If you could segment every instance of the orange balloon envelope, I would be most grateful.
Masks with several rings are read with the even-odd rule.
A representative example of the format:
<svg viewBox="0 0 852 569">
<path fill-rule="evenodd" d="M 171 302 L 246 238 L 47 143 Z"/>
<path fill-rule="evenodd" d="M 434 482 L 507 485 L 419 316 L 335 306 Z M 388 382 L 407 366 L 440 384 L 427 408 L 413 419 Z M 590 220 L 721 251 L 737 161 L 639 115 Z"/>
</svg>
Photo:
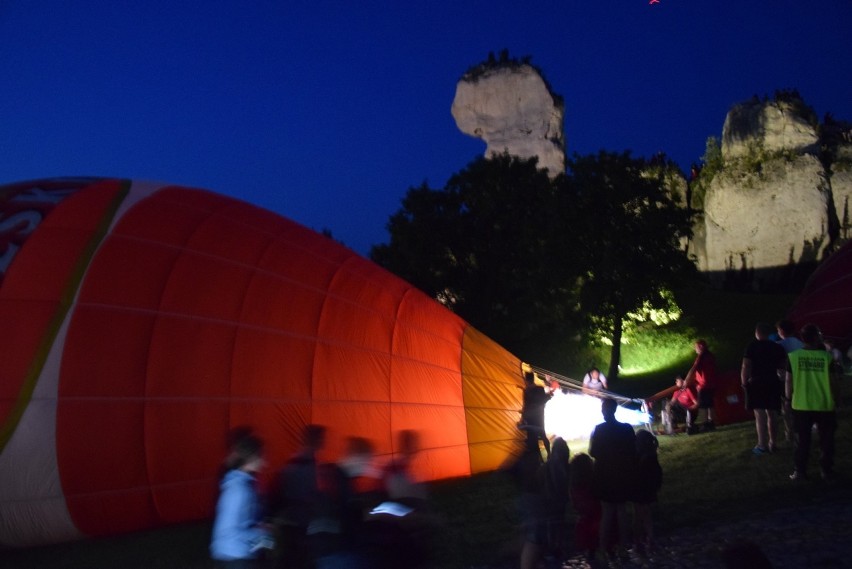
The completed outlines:
<svg viewBox="0 0 852 569">
<path fill-rule="evenodd" d="M 463 476 L 498 468 L 515 448 L 522 387 L 521 362 L 422 292 L 336 242 L 266 210 L 204 190 L 123 180 L 68 178 L 0 186 L 0 545 L 22 546 L 131 531 L 211 516 L 227 431 L 237 426 L 251 426 L 267 443 L 267 460 L 277 468 L 298 448 L 303 427 L 311 422 L 329 427 L 323 461 L 340 457 L 347 436 L 371 438 L 381 456 L 393 457 L 398 431 L 417 429 L 422 447 L 413 466 L 421 481 Z"/>
</svg>

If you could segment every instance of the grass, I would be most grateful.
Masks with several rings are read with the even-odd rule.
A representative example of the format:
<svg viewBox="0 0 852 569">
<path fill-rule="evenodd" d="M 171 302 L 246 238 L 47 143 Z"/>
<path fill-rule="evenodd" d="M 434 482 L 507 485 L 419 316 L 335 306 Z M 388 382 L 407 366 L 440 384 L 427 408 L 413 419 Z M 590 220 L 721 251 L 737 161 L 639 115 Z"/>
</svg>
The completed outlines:
<svg viewBox="0 0 852 569">
<path fill-rule="evenodd" d="M 798 506 L 820 501 L 852 499 L 852 455 L 842 450 L 852 447 L 852 378 L 846 377 L 846 406 L 839 411 L 837 470 L 841 477 L 829 484 L 818 479 L 796 485 L 786 478 L 792 470 L 792 451 L 789 446 L 769 455 L 755 456 L 750 452 L 755 442 L 754 426 L 751 422 L 724 426 L 713 433 L 688 436 L 661 437 L 659 454 L 664 473 L 664 483 L 654 515 L 659 536 L 682 527 L 696 527 L 707 523 L 720 524 L 737 520 L 751 513 Z M 518 554 L 518 518 L 514 509 L 514 487 L 502 473 L 490 473 L 473 477 L 432 483 L 432 504 L 440 519 L 440 529 L 433 544 L 435 569 L 458 569 L 513 564 Z M 209 523 L 176 526 L 124 536 L 28 549 L 0 552 L 0 566 L 21 569 L 93 569 L 108 568 L 135 569 L 198 569 L 211 567 L 207 555 Z M 816 475 L 816 448 L 812 454 L 812 474 Z M 575 445 L 571 453 L 584 450 Z"/>
<path fill-rule="evenodd" d="M 661 334 L 649 329 L 638 337 L 634 345 L 623 346 L 623 360 L 634 358 L 644 361 L 663 361 L 668 362 L 651 372 L 620 377 L 611 387 L 614 391 L 627 396 L 636 397 L 647 396 L 673 384 L 675 375 L 686 373 L 694 361 L 695 355 L 693 344 L 699 338 L 705 339 L 717 359 L 717 368 L 721 372 L 740 368 L 744 348 L 754 337 L 755 324 L 760 320 L 772 324 L 785 315 L 795 299 L 795 295 L 783 294 L 751 294 L 716 290 L 704 285 L 697 285 L 676 293 L 677 302 L 683 312 L 682 318 L 664 328 Z M 659 346 L 661 336 L 670 341 L 679 341 L 681 346 L 680 359 L 672 355 L 673 351 Z"/>
<path fill-rule="evenodd" d="M 750 422 L 720 427 L 715 433 L 688 436 L 661 437 L 659 453 L 665 480 L 654 515 L 659 536 L 681 527 L 695 527 L 707 523 L 722 524 L 752 513 L 806 504 L 816 501 L 852 499 L 852 455 L 844 450 L 852 447 L 852 379 L 847 377 L 844 386 L 844 406 L 839 412 L 837 468 L 841 478 L 829 485 L 818 480 L 803 484 L 792 484 L 786 477 L 792 470 L 792 451 L 789 447 L 770 455 L 756 457 L 750 452 L 755 443 L 754 425 Z M 474 477 L 436 482 L 431 485 L 432 504 L 440 520 L 440 529 L 433 544 L 434 568 L 445 569 L 516 565 L 518 550 L 518 518 L 514 509 L 514 488 L 502 473 L 490 473 Z M 211 566 L 207 553 L 210 525 L 198 522 L 123 536 L 20 550 L 0 550 L 0 566 L 21 569 L 97 569 L 104 568 L 139 569 L 206 569 Z M 678 299 L 687 317 L 674 326 L 693 342 L 693 332 L 707 339 L 717 356 L 721 371 L 738 366 L 743 348 L 751 338 L 756 320 L 776 321 L 793 301 L 791 296 L 751 295 L 699 289 Z M 685 371 L 694 356 L 689 350 L 683 361 L 646 376 L 621 379 L 616 390 L 645 396 L 671 384 L 674 373 Z M 572 443 L 572 454 L 584 450 L 580 444 Z"/>
</svg>

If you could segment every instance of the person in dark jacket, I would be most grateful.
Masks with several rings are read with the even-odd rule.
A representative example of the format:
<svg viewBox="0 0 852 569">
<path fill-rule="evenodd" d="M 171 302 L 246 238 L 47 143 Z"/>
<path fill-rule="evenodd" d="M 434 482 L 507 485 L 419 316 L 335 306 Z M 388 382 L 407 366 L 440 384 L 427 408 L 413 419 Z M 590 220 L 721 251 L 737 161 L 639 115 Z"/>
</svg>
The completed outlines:
<svg viewBox="0 0 852 569">
<path fill-rule="evenodd" d="M 653 533 L 652 504 L 657 501 L 657 495 L 662 485 L 663 472 L 657 457 L 658 439 L 650 432 L 643 429 L 636 434 L 636 449 L 637 455 L 633 504 L 634 502 L 634 543 L 638 552 L 650 553 L 653 549 Z"/>
<path fill-rule="evenodd" d="M 776 447 L 777 417 L 782 405 L 783 388 L 782 377 L 787 364 L 787 354 L 782 346 L 768 339 L 772 329 L 769 324 L 760 322 L 755 327 L 755 339 L 747 346 L 742 360 L 741 373 L 741 383 L 745 392 L 746 408 L 754 413 L 757 438 L 757 443 L 752 452 L 759 455 L 774 451 Z"/>
<path fill-rule="evenodd" d="M 327 429 L 321 425 L 310 424 L 305 427 L 303 435 L 303 446 L 295 455 L 291 457 L 279 473 L 280 507 L 278 514 L 279 544 L 278 565 L 283 569 L 304 569 L 311 567 L 310 554 L 307 539 L 307 529 L 314 516 L 321 497 L 317 482 L 318 476 L 316 453 L 323 448 Z"/>
<path fill-rule="evenodd" d="M 596 426 L 590 438 L 589 453 L 595 460 L 595 495 L 601 501 L 602 513 L 600 533 L 601 550 L 610 555 L 615 554 L 617 545 L 621 544 L 625 550 L 629 543 L 629 516 L 627 505 L 633 498 L 633 484 L 636 459 L 635 434 L 632 426 L 618 421 L 615 416 L 618 405 L 614 399 L 607 398 L 602 401 L 602 413 L 604 422 Z"/>
<path fill-rule="evenodd" d="M 543 445 L 548 456 L 550 455 L 550 442 L 546 435 L 544 422 L 545 406 L 552 396 L 552 392 L 549 387 L 543 387 L 535 384 L 535 375 L 531 372 L 526 372 L 524 376 L 525 386 L 523 393 L 523 401 L 520 428 L 526 431 L 528 448 L 538 449 L 538 441 L 542 441 Z"/>
</svg>

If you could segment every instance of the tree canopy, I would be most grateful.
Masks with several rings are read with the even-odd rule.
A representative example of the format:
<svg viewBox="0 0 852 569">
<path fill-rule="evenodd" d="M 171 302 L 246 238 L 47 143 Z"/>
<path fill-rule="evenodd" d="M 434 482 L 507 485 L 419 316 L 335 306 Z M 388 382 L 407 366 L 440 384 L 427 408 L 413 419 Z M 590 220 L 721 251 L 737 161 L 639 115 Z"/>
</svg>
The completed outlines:
<svg viewBox="0 0 852 569">
<path fill-rule="evenodd" d="M 391 217 L 388 226 L 391 237 L 390 244 L 374 246 L 371 258 L 433 296 L 490 336 L 511 349 L 550 326 L 562 325 L 561 311 L 552 312 L 563 296 L 561 280 L 552 276 L 560 267 L 553 267 L 556 228 L 565 221 L 559 214 L 557 194 L 560 183 L 551 182 L 545 170 L 538 169 L 536 158 L 523 160 L 505 154 L 491 159 L 480 158 L 451 178 L 443 189 L 431 189 L 425 184 L 409 190 L 402 203 L 402 209 Z"/>
<path fill-rule="evenodd" d="M 594 156 L 576 157 L 570 161 L 568 174 L 549 179 L 546 171 L 537 168 L 537 159 L 522 159 L 505 154 L 476 160 L 452 177 L 441 190 L 424 185 L 410 189 L 388 224 L 391 242 L 372 248 L 372 259 L 430 294 L 497 341 L 525 359 L 541 358 L 541 350 L 563 347 L 578 337 L 589 339 L 603 333 L 612 338 L 621 334 L 621 322 L 627 313 L 647 303 L 660 304 L 660 292 L 692 267 L 681 246 L 681 239 L 690 234 L 690 215 L 666 187 L 663 174 L 673 165 L 658 161 L 653 164 L 622 154 L 602 152 Z M 616 347 L 611 368 L 617 370 L 619 354 Z"/>
<path fill-rule="evenodd" d="M 602 332 L 612 341 L 613 351 L 610 362 L 609 377 L 617 377 L 623 322 L 626 314 L 647 304 L 664 309 L 665 300 L 660 293 L 694 271 L 694 265 L 683 251 L 682 240 L 691 236 L 691 214 L 665 184 L 665 170 L 674 166 L 661 161 L 651 163 L 631 157 L 629 153 L 620 154 L 601 152 L 597 156 L 574 157 L 569 164 L 572 208 L 583 213 L 584 221 L 576 237 L 584 256 L 580 261 L 583 272 L 579 300 L 583 310 L 590 317 L 592 327 Z"/>
</svg>

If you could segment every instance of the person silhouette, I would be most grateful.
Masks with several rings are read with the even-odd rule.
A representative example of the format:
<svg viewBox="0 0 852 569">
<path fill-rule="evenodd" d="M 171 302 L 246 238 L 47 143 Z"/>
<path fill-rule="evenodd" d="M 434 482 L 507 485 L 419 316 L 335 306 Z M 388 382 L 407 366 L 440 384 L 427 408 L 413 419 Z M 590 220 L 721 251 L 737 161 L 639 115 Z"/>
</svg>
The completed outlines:
<svg viewBox="0 0 852 569">
<path fill-rule="evenodd" d="M 589 453 L 595 460 L 595 495 L 601 501 L 602 513 L 600 532 L 600 549 L 612 557 L 620 543 L 624 550 L 629 546 L 629 517 L 627 505 L 633 497 L 633 476 L 636 464 L 636 436 L 632 426 L 618 421 L 615 416 L 618 405 L 613 398 L 604 398 L 600 408 L 605 421 L 596 426 L 590 438 Z"/>
<path fill-rule="evenodd" d="M 523 393 L 523 401 L 520 428 L 526 432 L 527 447 L 538 449 L 539 440 L 543 443 L 547 456 L 550 456 L 550 442 L 546 434 L 544 420 L 545 406 L 552 396 L 552 391 L 550 387 L 543 387 L 536 384 L 534 374 L 528 371 L 524 375 L 525 387 Z"/>
</svg>

